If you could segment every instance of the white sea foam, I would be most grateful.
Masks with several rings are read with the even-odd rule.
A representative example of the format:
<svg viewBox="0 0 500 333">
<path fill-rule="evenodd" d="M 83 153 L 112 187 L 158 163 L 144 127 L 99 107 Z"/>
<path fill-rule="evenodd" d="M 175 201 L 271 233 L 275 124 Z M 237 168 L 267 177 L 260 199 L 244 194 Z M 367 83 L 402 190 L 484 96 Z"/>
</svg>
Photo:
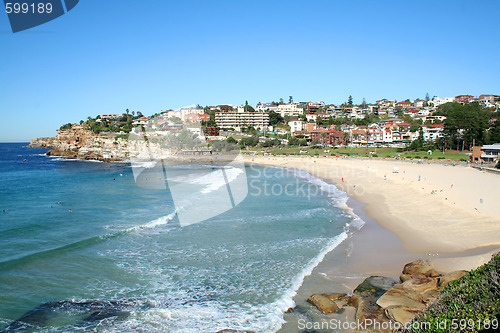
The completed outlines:
<svg viewBox="0 0 500 333">
<path fill-rule="evenodd" d="M 130 161 L 131 167 L 134 168 L 138 168 L 149 169 L 155 167 L 157 162 L 155 161 Z"/>
<path fill-rule="evenodd" d="M 206 194 L 213 192 L 226 185 L 226 177 L 227 179 L 227 183 L 234 181 L 239 175 L 243 173 L 243 170 L 239 168 L 230 167 L 223 170 L 219 168 L 213 171 L 207 172 L 206 171 L 192 174 L 185 176 L 177 176 L 169 178 L 168 180 L 171 181 L 182 183 L 194 184 L 204 186 L 200 191 L 201 193 Z"/>
<path fill-rule="evenodd" d="M 306 277 L 311 274 L 315 267 L 323 260 L 325 256 L 345 240 L 348 236 L 346 232 L 344 232 L 331 239 L 315 258 L 311 259 L 304 269 L 293 279 L 291 287 L 276 301 L 270 304 L 263 306 L 266 308 L 264 313 L 268 313 L 270 327 L 262 328 L 266 331 L 275 331 L 279 329 L 284 322 L 283 314 L 288 308 L 296 306 L 293 299 Z"/>
<path fill-rule="evenodd" d="M 90 160 L 74 158 L 67 158 L 55 156 L 49 156 L 52 160 L 57 161 L 75 161 L 82 162 L 99 163 L 103 163 L 103 161 L 97 160 Z"/>
<path fill-rule="evenodd" d="M 175 217 L 176 212 L 174 210 L 174 212 L 151 221 L 145 224 L 137 226 L 132 227 L 126 230 L 129 232 L 138 231 L 148 229 L 152 229 L 161 226 L 165 225 L 171 220 Z"/>
<path fill-rule="evenodd" d="M 313 176 L 306 171 L 297 169 L 291 169 L 297 177 L 303 178 L 314 185 L 318 186 L 323 193 L 327 193 L 329 198 L 330 198 L 335 206 L 342 209 L 350 216 L 352 220 L 349 226 L 351 226 L 358 230 L 362 228 L 365 223 L 365 221 L 359 217 L 347 203 L 349 199 L 347 193 L 339 189 L 333 184 L 329 184 L 324 181 L 323 180 Z"/>
</svg>

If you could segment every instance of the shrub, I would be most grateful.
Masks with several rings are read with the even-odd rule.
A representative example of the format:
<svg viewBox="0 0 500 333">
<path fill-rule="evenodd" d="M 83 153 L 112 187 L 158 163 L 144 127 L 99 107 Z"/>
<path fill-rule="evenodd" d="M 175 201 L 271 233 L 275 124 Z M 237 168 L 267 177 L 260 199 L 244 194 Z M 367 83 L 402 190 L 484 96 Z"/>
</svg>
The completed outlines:
<svg viewBox="0 0 500 333">
<path fill-rule="evenodd" d="M 60 128 L 60 130 L 65 130 L 70 129 L 72 128 L 72 124 L 70 123 L 69 123 L 62 125 Z"/>
</svg>

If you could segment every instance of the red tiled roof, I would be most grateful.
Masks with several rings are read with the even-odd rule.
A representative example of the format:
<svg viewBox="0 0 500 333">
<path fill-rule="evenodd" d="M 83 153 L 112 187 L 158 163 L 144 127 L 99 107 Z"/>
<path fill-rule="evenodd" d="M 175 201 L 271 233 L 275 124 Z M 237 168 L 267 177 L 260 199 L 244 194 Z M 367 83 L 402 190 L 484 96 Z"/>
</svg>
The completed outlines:
<svg viewBox="0 0 500 333">
<path fill-rule="evenodd" d="M 325 129 L 322 128 L 318 129 L 310 131 L 310 133 L 329 133 L 334 135 L 335 136 L 343 136 L 343 133 L 339 131 L 332 129 Z"/>
</svg>

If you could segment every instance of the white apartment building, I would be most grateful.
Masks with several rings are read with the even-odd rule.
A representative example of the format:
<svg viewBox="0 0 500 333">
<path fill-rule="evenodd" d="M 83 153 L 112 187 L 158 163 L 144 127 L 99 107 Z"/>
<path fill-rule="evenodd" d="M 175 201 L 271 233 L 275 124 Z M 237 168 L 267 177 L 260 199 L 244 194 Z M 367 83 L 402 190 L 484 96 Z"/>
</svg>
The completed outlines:
<svg viewBox="0 0 500 333">
<path fill-rule="evenodd" d="M 279 113 L 279 110 L 277 105 L 274 105 L 270 103 L 260 103 L 254 108 L 256 112 L 273 111 Z"/>
<path fill-rule="evenodd" d="M 445 126 L 436 124 L 431 124 L 433 125 L 421 125 L 423 132 L 424 141 L 434 141 L 443 136 L 442 131 L 443 133 L 444 127 Z"/>
<path fill-rule="evenodd" d="M 455 102 L 455 98 L 453 97 L 434 97 L 432 100 L 434 106 L 438 106 L 449 102 Z"/>
<path fill-rule="evenodd" d="M 303 108 L 298 107 L 296 104 L 281 104 L 283 105 L 278 105 L 278 110 L 277 112 L 281 114 L 282 117 L 289 116 L 296 116 L 302 114 L 303 114 Z"/>
<path fill-rule="evenodd" d="M 293 121 L 289 121 L 288 124 L 290 127 L 290 132 L 293 133 L 298 131 L 302 131 L 303 129 L 303 121 L 299 120 L 291 120 Z"/>
<path fill-rule="evenodd" d="M 200 108 L 181 108 L 180 110 L 172 111 L 167 111 L 167 114 L 168 118 L 176 117 L 181 119 L 182 121 L 186 121 L 187 117 L 192 114 L 197 114 L 201 115 L 204 114 L 204 109 Z"/>
<path fill-rule="evenodd" d="M 218 127 L 223 128 L 234 128 L 239 130 L 244 127 L 252 126 L 257 129 L 263 129 L 269 127 L 269 114 L 262 112 L 220 112 L 215 114 L 215 120 Z"/>
<path fill-rule="evenodd" d="M 119 118 L 119 115 L 117 114 L 103 114 L 99 117 L 102 119 L 114 119 Z"/>
</svg>

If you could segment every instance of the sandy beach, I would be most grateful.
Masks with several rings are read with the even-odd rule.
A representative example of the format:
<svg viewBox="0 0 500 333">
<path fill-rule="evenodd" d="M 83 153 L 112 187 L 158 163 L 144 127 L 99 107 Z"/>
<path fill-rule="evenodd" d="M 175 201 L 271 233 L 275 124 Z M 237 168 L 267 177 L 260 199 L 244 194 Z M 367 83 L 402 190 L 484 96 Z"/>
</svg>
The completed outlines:
<svg viewBox="0 0 500 333">
<path fill-rule="evenodd" d="M 381 275 L 397 278 L 405 263 L 419 258 L 432 260 L 438 270 L 445 272 L 461 269 L 473 269 L 490 260 L 492 254 L 500 250 L 500 211 L 498 207 L 498 190 L 500 186 L 500 175 L 488 173 L 463 165 L 396 160 L 331 157 L 285 156 L 245 156 L 245 162 L 280 167 L 301 169 L 336 186 L 346 192 L 350 197 L 348 204 L 353 211 L 365 221 L 365 225 L 324 258 L 311 275 L 306 278 L 295 299 L 297 305 L 305 304 L 307 297 L 313 293 L 338 292 L 351 292 L 366 276 Z M 282 332 L 293 331 L 297 317 L 285 315 L 287 323 L 283 327 Z"/>
</svg>

